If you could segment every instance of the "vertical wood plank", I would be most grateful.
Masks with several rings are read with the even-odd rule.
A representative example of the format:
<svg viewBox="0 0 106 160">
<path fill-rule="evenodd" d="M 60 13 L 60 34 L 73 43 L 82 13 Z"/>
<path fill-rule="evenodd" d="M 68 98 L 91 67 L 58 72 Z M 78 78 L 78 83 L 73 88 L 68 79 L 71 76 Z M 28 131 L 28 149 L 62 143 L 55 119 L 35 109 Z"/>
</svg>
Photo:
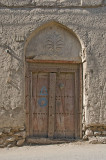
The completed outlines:
<svg viewBox="0 0 106 160">
<path fill-rule="evenodd" d="M 37 117 L 36 119 L 35 115 L 38 115 L 33 113 L 37 113 L 37 88 L 38 82 L 37 81 L 38 77 L 37 73 L 34 73 L 32 77 L 32 107 L 31 105 L 32 109 L 32 116 L 33 124 L 32 122 L 33 128 L 33 137 L 35 134 L 35 128 L 38 128 L 37 124 L 36 126 L 37 122 L 36 124 L 37 119 L 36 121 Z"/>
<path fill-rule="evenodd" d="M 48 130 L 48 125 L 47 127 L 48 121 L 47 122 L 48 114 L 48 86 L 49 78 L 48 73 L 41 72 L 37 74 L 37 77 L 34 73 L 33 78 L 33 90 L 32 88 L 33 92 L 33 100 L 34 112 L 33 117 L 34 129 L 33 127 L 34 131 L 34 136 L 41 137 L 47 137 L 48 133 L 47 134 Z"/>
<path fill-rule="evenodd" d="M 26 68 L 25 77 L 25 102 L 26 116 L 26 133 L 28 137 L 29 135 L 29 129 L 30 131 L 29 126 L 29 109 L 30 101 L 29 92 L 30 88 L 29 83 L 29 78 L 30 74 L 29 76 L 28 64 L 26 64 Z"/>
<path fill-rule="evenodd" d="M 78 114 L 78 108 L 79 110 L 78 105 L 79 107 L 78 101 L 79 103 L 78 98 L 78 92 L 79 94 L 78 87 L 78 83 L 79 85 L 78 80 L 78 71 L 76 71 L 75 74 L 75 138 L 78 138 L 78 133 L 79 135 L 78 130 L 78 126 L 79 124 L 78 119 L 79 121 Z"/>
<path fill-rule="evenodd" d="M 60 138 L 65 137 L 65 117 L 66 119 L 65 112 L 66 112 L 65 109 L 65 92 L 66 78 L 66 74 L 64 73 L 58 73 L 56 81 L 56 104 L 55 119 L 56 119 L 55 122 L 55 137 L 59 137 Z"/>
<path fill-rule="evenodd" d="M 75 99 L 75 83 L 74 74 L 72 73 L 68 73 L 66 74 L 66 78 L 65 93 L 65 114 L 66 112 L 65 117 L 65 129 L 66 135 L 65 133 L 66 138 L 71 138 L 75 136 L 75 101 L 74 103 Z"/>
<path fill-rule="evenodd" d="M 29 120 L 30 130 L 29 135 L 32 136 L 33 136 L 33 111 L 32 98 L 32 71 L 30 74 L 30 79 L 29 77 L 30 81 L 30 85 L 29 83 L 30 87 L 30 91 L 29 93 L 30 95 L 30 99 L 29 112 Z"/>
<path fill-rule="evenodd" d="M 56 123 L 55 132 L 55 137 L 68 138 L 73 138 L 75 135 L 75 101 L 75 74 L 70 72 L 71 73 L 65 73 L 63 72 L 57 76 L 56 83 L 56 118 L 55 125 Z"/>
<path fill-rule="evenodd" d="M 49 87 L 49 117 L 48 132 L 48 137 L 53 138 L 54 134 L 54 130 L 55 120 L 55 95 L 56 81 L 56 73 L 50 73 L 50 77 L 49 81 L 50 79 L 49 85 L 50 89 Z"/>
<path fill-rule="evenodd" d="M 32 104 L 33 108 L 32 106 L 33 111 L 32 109 L 33 114 L 37 112 L 37 108 L 36 110 L 37 106 L 36 108 L 37 104 L 37 87 L 38 83 L 37 76 L 38 78 L 37 73 L 33 73 L 32 80 Z"/>
<path fill-rule="evenodd" d="M 82 138 L 82 105 L 83 101 L 82 103 L 83 97 L 83 90 L 82 86 L 83 86 L 82 78 L 83 72 L 82 74 L 83 67 L 82 69 L 82 65 L 81 63 L 79 68 L 80 68 L 79 74 L 80 78 L 80 94 L 79 92 L 80 96 L 79 102 L 80 114 L 80 138 Z"/>
<path fill-rule="evenodd" d="M 30 131 L 29 126 L 30 128 L 29 121 L 29 113 L 26 113 L 26 135 L 29 136 L 29 129 Z"/>
</svg>

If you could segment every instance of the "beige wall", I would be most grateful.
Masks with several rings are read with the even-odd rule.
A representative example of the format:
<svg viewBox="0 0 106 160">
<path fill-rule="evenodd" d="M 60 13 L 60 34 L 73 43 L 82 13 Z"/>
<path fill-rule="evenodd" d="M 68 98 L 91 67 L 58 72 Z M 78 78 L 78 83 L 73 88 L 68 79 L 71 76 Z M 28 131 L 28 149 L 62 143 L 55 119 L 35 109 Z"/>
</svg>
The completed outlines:
<svg viewBox="0 0 106 160">
<path fill-rule="evenodd" d="M 84 114 L 83 122 L 87 125 L 96 125 L 94 124 L 106 125 L 106 64 L 105 66 L 106 58 L 106 6 L 105 8 L 106 1 L 103 5 L 101 0 L 97 1 L 91 1 L 83 0 L 81 3 L 80 0 L 73 1 L 61 1 L 57 4 L 56 1 L 50 1 L 40 4 L 40 1 L 31 1 L 29 0 L 18 3 L 17 0 L 13 1 L 6 1 L 2 0 L 0 6 L 1 4 L 0 13 L 0 128 L 5 127 L 22 127 L 25 123 L 25 117 L 24 86 L 25 82 L 24 77 L 24 59 L 25 57 L 24 52 L 24 48 L 26 40 L 31 33 L 37 28 L 45 23 L 49 21 L 56 21 L 72 30 L 78 37 L 82 45 L 83 77 L 83 116 Z M 52 5 L 52 8 L 48 7 Z M 44 5 L 47 8 L 43 8 Z M 74 8 L 71 6 L 76 6 Z"/>
</svg>

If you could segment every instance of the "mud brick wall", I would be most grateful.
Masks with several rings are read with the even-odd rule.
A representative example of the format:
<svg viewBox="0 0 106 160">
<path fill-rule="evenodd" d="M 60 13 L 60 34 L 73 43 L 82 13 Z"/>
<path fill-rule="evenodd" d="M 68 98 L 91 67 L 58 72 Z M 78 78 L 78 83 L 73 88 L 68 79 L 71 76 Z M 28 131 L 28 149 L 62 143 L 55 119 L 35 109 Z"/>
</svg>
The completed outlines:
<svg viewBox="0 0 106 160">
<path fill-rule="evenodd" d="M 79 38 L 82 45 L 83 53 L 82 51 L 83 75 L 83 105 L 82 122 L 83 130 L 82 128 L 83 135 L 87 135 L 88 139 L 88 130 L 92 130 L 90 132 L 92 136 L 98 135 L 101 136 L 105 136 L 106 128 L 106 0 L 41 0 L 1 0 L 0 3 L 0 130 L 0 144 L 5 146 L 5 144 L 10 144 L 6 141 L 12 141 L 12 144 L 17 144 L 19 140 L 23 140 L 24 143 L 25 136 L 15 136 L 15 134 L 20 133 L 20 129 L 25 125 L 25 87 L 25 65 L 25 61 L 24 48 L 27 37 L 38 27 L 47 22 L 52 21 L 56 21 L 74 31 Z M 9 128 L 9 133 L 5 132 L 5 128 Z"/>
</svg>

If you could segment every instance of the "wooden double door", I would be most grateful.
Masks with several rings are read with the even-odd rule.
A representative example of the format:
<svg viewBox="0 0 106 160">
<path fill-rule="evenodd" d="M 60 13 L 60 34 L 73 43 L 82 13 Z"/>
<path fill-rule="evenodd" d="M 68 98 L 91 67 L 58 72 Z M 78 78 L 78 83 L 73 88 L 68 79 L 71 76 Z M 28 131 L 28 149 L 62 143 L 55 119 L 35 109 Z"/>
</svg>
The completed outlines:
<svg viewBox="0 0 106 160">
<path fill-rule="evenodd" d="M 61 64 L 59 67 L 44 65 L 44 68 L 39 65 L 29 64 L 28 70 L 28 74 L 26 83 L 26 87 L 27 93 L 26 98 L 27 114 L 26 112 L 27 122 L 27 130 L 28 136 L 36 137 L 55 138 L 71 138 L 80 137 L 80 119 L 79 98 L 79 69 L 78 65 L 66 66 L 61 68 Z"/>
</svg>

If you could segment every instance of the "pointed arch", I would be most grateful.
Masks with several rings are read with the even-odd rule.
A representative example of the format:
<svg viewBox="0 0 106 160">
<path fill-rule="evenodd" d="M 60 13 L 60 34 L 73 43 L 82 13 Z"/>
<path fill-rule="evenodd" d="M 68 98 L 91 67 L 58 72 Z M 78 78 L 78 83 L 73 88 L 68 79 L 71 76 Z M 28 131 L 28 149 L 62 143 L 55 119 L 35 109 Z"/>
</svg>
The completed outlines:
<svg viewBox="0 0 106 160">
<path fill-rule="evenodd" d="M 76 61 L 81 62 L 82 46 L 80 41 L 78 37 L 72 30 L 65 26 L 55 21 L 51 21 L 42 25 L 33 31 L 29 37 L 27 38 L 24 50 L 26 58 L 28 58 L 40 60 L 61 60 Z"/>
</svg>

